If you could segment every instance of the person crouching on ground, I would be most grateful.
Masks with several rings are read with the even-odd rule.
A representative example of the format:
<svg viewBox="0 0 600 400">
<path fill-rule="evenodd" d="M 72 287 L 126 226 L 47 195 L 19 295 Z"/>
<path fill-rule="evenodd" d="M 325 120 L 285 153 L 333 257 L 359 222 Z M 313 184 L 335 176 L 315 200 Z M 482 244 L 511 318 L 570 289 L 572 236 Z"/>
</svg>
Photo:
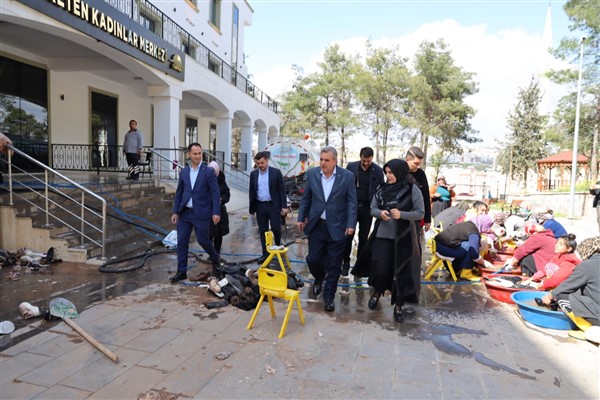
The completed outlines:
<svg viewBox="0 0 600 400">
<path fill-rule="evenodd" d="M 556 240 L 555 249 L 555 256 L 546 264 L 528 279 L 522 282 L 522 284 L 531 286 L 537 289 L 548 290 L 556 287 L 567 278 L 582 260 L 574 253 L 577 247 L 576 236 L 573 234 L 568 234 Z"/>
<path fill-rule="evenodd" d="M 377 219 L 365 255 L 361 254 L 353 271 L 354 276 L 369 276 L 368 284 L 373 287 L 373 294 L 368 303 L 370 310 L 375 308 L 381 295 L 387 290 L 392 291 L 391 304 L 395 305 L 393 315 L 395 321 L 399 323 L 403 322 L 405 313 L 414 313 L 414 305 L 418 304 L 420 288 L 421 254 L 416 224 L 425 214 L 422 194 L 415 180 L 409 174 L 409 167 L 405 160 L 393 159 L 383 166 L 387 181 L 377 191 L 371 203 L 371 215 Z"/>
<path fill-rule="evenodd" d="M 462 279 L 471 280 L 477 280 L 480 278 L 471 271 L 475 264 L 479 264 L 486 268 L 493 268 L 493 265 L 488 261 L 483 259 L 480 254 L 481 240 L 481 235 L 475 223 L 471 221 L 467 221 L 450 226 L 445 229 L 434 237 L 436 245 L 436 251 L 441 255 L 454 258 L 452 266 Z"/>
<path fill-rule="evenodd" d="M 506 260 L 506 265 L 514 268 L 517 264 L 521 266 L 523 274 L 530 276 L 534 274 L 551 260 L 555 254 L 554 250 L 556 242 L 553 232 L 545 229 L 542 225 L 531 222 L 526 222 L 524 229 L 526 234 L 530 235 L 521 245 L 516 248 L 513 257 Z"/>
<path fill-rule="evenodd" d="M 561 309 L 579 328 L 583 333 L 575 331 L 568 332 L 570 335 L 580 339 L 584 338 L 595 343 L 600 342 L 600 236 L 583 240 L 579 246 L 578 251 L 583 261 L 576 267 L 568 278 L 542 298 L 543 304 L 549 305 L 555 299 Z"/>
</svg>

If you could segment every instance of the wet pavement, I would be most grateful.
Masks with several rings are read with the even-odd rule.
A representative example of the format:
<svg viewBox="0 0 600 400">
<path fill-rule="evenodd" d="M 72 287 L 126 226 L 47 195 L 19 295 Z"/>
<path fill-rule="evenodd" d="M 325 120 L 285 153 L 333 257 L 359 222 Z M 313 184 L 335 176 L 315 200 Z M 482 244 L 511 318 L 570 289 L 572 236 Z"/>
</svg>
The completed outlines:
<svg viewBox="0 0 600 400">
<path fill-rule="evenodd" d="M 402 324 L 394 323 L 388 297 L 382 297 L 376 310 L 368 310 L 369 289 L 349 279 L 336 296 L 334 313 L 324 313 L 322 299 L 314 299 L 308 283 L 300 296 L 306 320 L 303 327 L 294 308 L 285 337 L 277 339 L 286 304 L 276 302 L 277 318 L 271 320 L 266 304 L 262 307 L 252 330 L 245 330 L 252 314 L 230 306 L 209 311 L 201 303 L 217 299 L 201 288 L 184 284 L 168 285 L 168 278 L 175 270 L 175 253 L 150 257 L 141 269 L 124 273 L 99 273 L 97 266 L 63 263 L 53 264 L 47 273 L 22 273 L 19 281 L 6 280 L 4 269 L 0 287 L 0 318 L 14 321 L 18 331 L 0 338 L 2 379 L 0 385 L 1 398 L 375 398 L 599 398 L 599 347 L 567 337 L 567 332 L 544 329 L 523 322 L 516 313 L 516 307 L 490 299 L 483 284 L 436 282 L 423 285 L 417 313 Z M 61 321 L 19 320 L 17 307 L 22 300 L 44 308 L 50 299 L 58 296 L 72 300 L 80 314 L 77 323 L 120 357 L 115 365 Z M 241 210 L 231 213 L 231 234 L 225 238 L 222 255 L 229 263 L 247 262 L 260 255 L 255 222 Z M 310 279 L 304 260 L 308 243 L 300 239 L 292 219 L 288 219 L 286 240 L 294 271 Z M 188 276 L 210 269 L 207 263 L 200 262 L 189 271 Z M 224 360 L 215 359 L 215 355 L 232 353 Z"/>
</svg>

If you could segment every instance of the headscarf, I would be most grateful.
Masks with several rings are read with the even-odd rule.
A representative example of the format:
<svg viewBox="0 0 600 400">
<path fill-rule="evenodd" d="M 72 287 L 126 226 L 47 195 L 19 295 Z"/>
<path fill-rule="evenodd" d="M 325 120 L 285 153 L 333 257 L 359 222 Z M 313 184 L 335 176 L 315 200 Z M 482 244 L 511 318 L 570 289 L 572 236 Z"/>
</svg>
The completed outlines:
<svg viewBox="0 0 600 400">
<path fill-rule="evenodd" d="M 493 221 L 491 217 L 487 214 L 481 214 L 479 215 L 473 219 L 473 221 L 477 227 L 480 233 L 491 233 L 491 229 L 493 224 Z"/>
<path fill-rule="evenodd" d="M 390 169 L 393 174 L 396 178 L 396 183 L 385 183 L 380 186 L 376 194 L 377 203 L 379 207 L 384 207 L 386 203 L 395 197 L 402 186 L 407 182 L 413 182 L 408 178 L 413 178 L 408 175 L 409 169 L 407 162 L 401 159 L 392 159 L 384 165 L 383 170 L 385 171 L 386 167 Z"/>
<path fill-rule="evenodd" d="M 577 250 L 583 261 L 584 260 L 589 259 L 592 255 L 596 253 L 600 253 L 600 236 L 589 238 L 584 240 L 577 246 Z"/>
<path fill-rule="evenodd" d="M 220 171 L 220 168 L 217 162 L 213 160 L 208 165 L 208 167 L 213 169 L 216 175 L 218 176 Z"/>
</svg>

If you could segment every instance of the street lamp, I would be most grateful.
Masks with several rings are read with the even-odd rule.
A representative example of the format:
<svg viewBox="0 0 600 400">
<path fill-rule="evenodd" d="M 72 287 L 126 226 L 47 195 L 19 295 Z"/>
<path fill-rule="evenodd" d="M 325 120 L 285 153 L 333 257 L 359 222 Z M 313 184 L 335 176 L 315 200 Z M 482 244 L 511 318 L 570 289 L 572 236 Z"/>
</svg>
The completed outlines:
<svg viewBox="0 0 600 400">
<path fill-rule="evenodd" d="M 570 211 L 569 218 L 574 220 L 575 196 L 575 188 L 577 175 L 578 171 L 577 164 L 578 140 L 579 130 L 580 110 L 581 96 L 581 85 L 583 66 L 583 50 L 585 37 L 582 37 L 579 43 L 580 45 L 580 61 L 578 81 L 577 91 L 576 112 L 573 147 L 572 168 L 570 192 Z"/>
</svg>

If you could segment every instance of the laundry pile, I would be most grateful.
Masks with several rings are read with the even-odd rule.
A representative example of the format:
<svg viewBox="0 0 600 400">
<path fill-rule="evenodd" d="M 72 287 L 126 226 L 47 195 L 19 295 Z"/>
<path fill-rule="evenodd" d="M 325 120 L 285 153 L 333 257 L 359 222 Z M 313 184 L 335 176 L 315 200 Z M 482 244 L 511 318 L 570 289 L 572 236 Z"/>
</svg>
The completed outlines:
<svg viewBox="0 0 600 400">
<path fill-rule="evenodd" d="M 229 304 L 247 311 L 255 308 L 260 298 L 260 289 L 258 283 L 258 274 L 256 269 L 247 268 L 243 265 L 235 264 L 222 264 L 214 269 L 212 273 L 201 273 L 189 280 L 203 282 L 207 285 L 208 292 L 220 300 L 203 303 L 208 309 L 223 307 Z M 288 288 L 297 290 L 305 285 L 302 278 L 293 271 L 287 271 L 288 279 Z M 280 266 L 274 263 L 269 266 L 270 269 L 281 271 Z"/>
</svg>

